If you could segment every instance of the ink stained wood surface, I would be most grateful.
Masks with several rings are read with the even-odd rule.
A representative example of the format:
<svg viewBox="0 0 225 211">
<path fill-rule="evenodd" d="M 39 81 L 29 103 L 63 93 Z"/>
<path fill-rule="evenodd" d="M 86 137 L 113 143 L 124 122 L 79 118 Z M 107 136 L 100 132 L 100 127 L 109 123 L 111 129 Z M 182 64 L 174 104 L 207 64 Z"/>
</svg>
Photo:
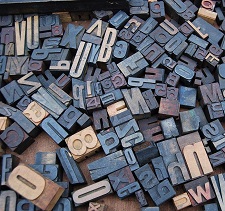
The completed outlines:
<svg viewBox="0 0 225 211">
<path fill-rule="evenodd" d="M 35 154 L 38 152 L 52 152 L 56 151 L 59 147 L 48 135 L 43 132 L 35 138 L 35 142 L 26 150 L 20 155 L 14 153 L 7 149 L 7 153 L 11 153 L 18 156 L 21 160 L 22 163 L 31 164 L 35 163 Z M 131 211 L 135 211 L 140 210 L 140 206 L 134 194 L 122 200 L 119 199 L 116 193 L 112 193 L 96 201 L 107 205 L 107 210 L 114 211 L 127 210 Z M 96 154 L 79 163 L 81 169 L 87 181 L 87 186 L 94 183 L 91 178 L 89 171 L 87 167 L 88 164 L 105 156 L 104 152 L 102 150 Z M 169 202 L 167 202 L 160 206 L 160 210 L 167 211 L 174 211 L 175 209 L 171 199 Z M 189 207 L 182 210 L 186 211 L 201 211 L 203 207 L 200 206 L 196 207 Z M 214 175 L 224 172 L 224 167 L 223 166 L 219 167 L 216 167 L 215 171 L 211 174 Z M 91 21 L 73 22 L 83 26 L 87 29 Z M 176 195 L 181 195 L 185 191 L 179 186 L 175 186 Z M 76 207 L 76 211 L 88 210 L 88 204 L 85 205 L 77 208 Z M 150 207 L 151 206 L 155 206 L 147 193 L 145 195 Z M 74 185 L 76 191 L 81 188 L 86 187 L 86 185 Z M 63 180 L 67 180 L 65 173 L 63 174 Z M 223 126 L 225 127 L 225 123 Z"/>
</svg>

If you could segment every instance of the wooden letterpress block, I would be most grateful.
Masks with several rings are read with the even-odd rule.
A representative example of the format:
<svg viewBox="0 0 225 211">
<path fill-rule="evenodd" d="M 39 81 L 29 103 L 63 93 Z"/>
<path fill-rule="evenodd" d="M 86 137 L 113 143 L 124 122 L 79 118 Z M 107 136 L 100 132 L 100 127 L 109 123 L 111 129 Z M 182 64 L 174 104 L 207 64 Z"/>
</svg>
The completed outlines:
<svg viewBox="0 0 225 211">
<path fill-rule="evenodd" d="M 150 33 L 150 37 L 152 37 L 161 47 L 165 46 L 165 45 L 172 37 L 172 35 L 171 35 L 165 30 L 160 26 L 158 26 L 155 30 Z"/>
<path fill-rule="evenodd" d="M 57 164 L 58 162 L 56 155 L 56 152 L 37 152 L 35 156 L 35 164 Z"/>
<path fill-rule="evenodd" d="M 198 115 L 196 113 L 195 109 L 190 109 L 192 110 L 188 110 L 186 111 L 180 112 L 180 119 L 182 134 L 185 134 L 196 131 L 199 129 L 200 123 L 200 119 Z"/>
<path fill-rule="evenodd" d="M 68 24 L 61 41 L 60 46 L 67 48 L 76 49 L 78 49 L 78 47 L 81 41 L 81 39 L 83 35 L 85 30 L 84 27 L 80 26 L 76 26 L 73 24 Z"/>
<path fill-rule="evenodd" d="M 49 67 L 49 69 L 52 73 L 56 75 L 63 72 L 64 73 L 66 73 L 68 75 L 70 68 L 71 61 L 66 60 L 63 60 L 59 61 L 51 61 L 51 63 Z"/>
<path fill-rule="evenodd" d="M 119 73 L 115 73 L 117 74 L 114 74 L 111 78 L 112 83 L 115 89 L 120 88 L 121 88 L 127 85 L 127 83 L 123 74 Z"/>
<path fill-rule="evenodd" d="M 24 111 L 27 107 L 32 101 L 31 100 L 28 96 L 24 96 L 17 104 L 16 107 L 22 111 Z"/>
<path fill-rule="evenodd" d="M 139 168 L 139 165 L 132 149 L 133 148 L 128 148 L 124 150 L 124 155 L 126 158 L 126 159 L 131 171 L 134 171 Z"/>
<path fill-rule="evenodd" d="M 97 131 L 109 128 L 110 127 L 109 122 L 109 117 L 108 117 L 106 109 L 101 109 L 103 110 L 95 111 L 93 113 L 93 118 L 95 130 Z"/>
<path fill-rule="evenodd" d="M 22 75 L 26 75 L 28 71 L 28 67 L 29 59 L 27 56 L 23 56 L 19 57 L 8 57 L 6 69 L 10 74 L 13 77 L 18 77 Z"/>
<path fill-rule="evenodd" d="M 209 204 L 205 204 L 204 207 L 205 211 L 212 211 L 210 210 L 218 211 L 218 207 L 217 203 L 211 203 Z"/>
<path fill-rule="evenodd" d="M 155 87 L 155 80 L 153 79 L 141 78 L 133 77 L 129 77 L 128 80 L 128 86 L 133 87 L 137 87 L 141 89 L 154 89 Z"/>
<path fill-rule="evenodd" d="M 113 16 L 113 12 L 112 11 L 98 10 L 100 11 L 96 10 L 94 11 L 93 12 L 94 16 L 98 19 L 106 21 L 109 21 L 107 20 Z"/>
<path fill-rule="evenodd" d="M 118 136 L 121 140 L 122 145 L 124 148 L 131 147 L 132 147 L 144 141 L 144 139 L 142 133 L 138 132 L 139 130 L 139 128 L 135 120 L 133 119 L 125 123 L 124 123 L 116 127 L 115 128 L 116 131 Z"/>
<path fill-rule="evenodd" d="M 145 117 L 150 115 L 150 110 L 147 105 L 147 104 L 142 95 L 139 88 L 133 88 L 129 89 L 123 89 L 122 92 L 126 103 L 128 107 L 131 111 L 132 115 L 136 118 L 140 118 L 144 116 L 146 116 Z"/>
<path fill-rule="evenodd" d="M 206 152 L 200 136 L 198 132 L 195 132 L 190 134 L 179 137 L 177 139 L 179 146 L 183 154 L 190 172 L 191 176 L 193 179 L 210 173 L 214 170 L 212 168 Z"/>
<path fill-rule="evenodd" d="M 26 95 L 30 96 L 32 94 L 38 90 L 41 86 L 41 84 L 38 79 L 34 74 L 34 73 L 31 72 L 27 74 L 18 80 L 18 83 Z"/>
<path fill-rule="evenodd" d="M 117 41 L 115 44 L 115 46 L 113 52 L 113 57 L 115 61 L 119 62 L 127 58 L 129 49 L 129 44 L 125 41 Z"/>
<path fill-rule="evenodd" d="M 40 87 L 36 93 L 31 96 L 31 98 L 41 105 L 47 112 L 55 118 L 57 119 L 64 111 L 66 108 L 66 106 L 61 103 L 51 96 L 51 95 L 45 88 L 41 87 Z"/>
<path fill-rule="evenodd" d="M 172 58 L 168 57 L 165 57 L 162 61 L 161 63 L 163 67 L 165 67 L 167 71 L 172 71 L 176 65 L 177 64 L 176 61 L 175 62 Z"/>
<path fill-rule="evenodd" d="M 140 127 L 141 132 L 142 132 L 145 139 L 145 140 L 150 141 L 157 142 L 163 140 L 164 140 L 164 138 L 161 127 L 159 123 L 150 123 L 146 122 L 148 126 L 148 128 L 146 129 L 141 129 Z M 145 120 L 148 121 L 148 119 Z"/>
<path fill-rule="evenodd" d="M 198 179 L 197 179 L 185 184 L 184 186 L 186 190 L 188 193 L 192 206 L 196 206 L 214 198 L 215 198 L 215 194 L 212 187 L 209 182 L 208 178 L 206 176 Z"/>
<path fill-rule="evenodd" d="M 189 197 L 187 193 L 182 193 L 184 194 L 181 194 L 173 198 L 173 202 L 177 210 L 180 210 L 187 207 L 191 206 L 191 202 Z"/>
<path fill-rule="evenodd" d="M 58 77 L 54 83 L 60 88 L 66 92 L 68 92 L 68 89 L 72 88 L 71 87 L 71 78 L 66 75 L 63 73 L 62 75 Z"/>
<path fill-rule="evenodd" d="M 154 158 L 158 157 L 159 156 L 159 152 L 158 149 L 154 143 L 146 141 L 147 142 L 142 143 L 139 147 L 139 145 L 134 148 L 135 154 L 138 162 L 140 166 L 142 166 L 148 163 Z"/>
<path fill-rule="evenodd" d="M 127 110 L 127 108 L 125 103 L 122 99 L 121 101 L 119 101 L 113 104 L 108 106 L 107 108 L 107 112 L 110 118 L 111 117 L 117 115 L 120 113 L 121 113 Z"/>
<path fill-rule="evenodd" d="M 89 98 L 86 99 L 86 109 L 89 111 L 100 109 L 102 108 L 101 105 L 100 98 L 98 95 L 97 97 L 93 97 Z"/>
<path fill-rule="evenodd" d="M 31 16 L 27 18 L 27 45 L 28 49 L 33 50 L 39 47 L 39 19 L 38 15 L 34 15 L 36 16 Z"/>
<path fill-rule="evenodd" d="M 176 195 L 176 193 L 174 189 L 168 179 L 166 179 L 155 186 L 148 191 L 149 194 L 153 201 L 156 205 L 157 206 L 161 205 L 163 203 L 172 198 Z"/>
<path fill-rule="evenodd" d="M 117 29 L 121 28 L 126 22 L 129 18 L 129 17 L 125 12 L 121 11 L 120 11 L 116 13 L 109 21 L 110 24 Z"/>
<path fill-rule="evenodd" d="M 67 106 L 68 107 L 72 102 L 72 97 L 71 97 L 65 92 L 54 83 L 53 83 L 49 86 L 48 90 L 51 94 L 63 104 Z"/>
<path fill-rule="evenodd" d="M 89 204 L 88 211 L 94 211 L 92 210 L 101 211 L 106 211 L 107 207 L 105 204 L 93 202 L 90 202 Z"/>
<path fill-rule="evenodd" d="M 159 114 L 161 118 L 174 117 L 178 117 L 179 115 L 180 105 L 178 101 L 176 100 L 172 100 L 161 98 L 160 103 L 159 110 Z"/>
<path fill-rule="evenodd" d="M 131 76 L 135 76 L 140 74 L 143 70 L 143 69 L 147 67 L 148 65 L 147 61 L 146 61 L 140 52 L 138 52 L 136 53 L 119 63 L 118 66 L 120 70 L 124 75 L 126 77 Z"/>
<path fill-rule="evenodd" d="M 98 198 L 106 195 L 112 193 L 112 188 L 111 190 L 110 182 L 107 180 L 102 180 L 102 181 L 95 183 L 91 185 L 85 187 L 81 189 L 77 190 L 72 193 L 73 200 L 75 204 L 75 206 L 77 206 L 81 205 Z"/>
<path fill-rule="evenodd" d="M 223 149 L 219 151 L 210 155 L 209 156 L 210 161 L 213 167 L 216 167 L 225 163 L 225 156 L 224 149 Z"/>
<path fill-rule="evenodd" d="M 77 108 L 79 108 L 85 110 L 86 106 L 84 97 L 85 97 L 84 93 L 85 89 L 85 83 L 83 81 L 76 79 L 73 78 L 72 81 L 72 92 L 74 100 L 73 101 L 73 106 Z"/>
<path fill-rule="evenodd" d="M 8 117 L 13 120 L 18 124 L 19 124 L 22 129 L 28 134 L 33 137 L 36 137 L 39 133 L 39 129 L 29 120 L 24 116 L 22 112 L 18 110 L 13 107 L 7 105 L 1 102 L 0 103 L 0 114 L 4 116 Z"/>
<path fill-rule="evenodd" d="M 4 74 L 6 70 L 7 61 L 7 57 L 5 56 L 0 56 L 0 74 Z"/>
<path fill-rule="evenodd" d="M 106 155 L 110 154 L 111 153 L 116 152 L 118 147 L 120 146 L 120 142 L 118 137 L 114 129 L 115 128 L 110 128 L 106 130 L 103 130 L 99 133 L 97 135 L 98 138 Z"/>
<path fill-rule="evenodd" d="M 72 132 L 74 132 L 76 129 L 77 124 L 77 120 L 81 117 L 82 113 L 77 109 L 74 107 L 70 105 L 68 109 L 61 115 L 57 121 L 65 128 L 69 131 Z"/>
<path fill-rule="evenodd" d="M 142 94 L 151 112 L 151 113 L 155 113 L 159 107 L 158 103 L 152 91 L 149 89 L 149 90 L 142 92 Z"/>
<path fill-rule="evenodd" d="M 107 175 L 124 167 L 127 166 L 127 163 L 122 151 L 118 151 L 114 153 L 113 153 L 88 164 L 88 169 L 89 169 L 92 180 L 96 181 L 106 177 Z"/>
<path fill-rule="evenodd" d="M 111 62 L 112 53 L 114 44 L 115 44 L 116 40 L 117 33 L 116 29 L 112 28 L 107 28 L 100 50 L 97 62 L 99 66 L 100 67 L 104 67 L 109 63 Z"/>
<path fill-rule="evenodd" d="M 112 173 L 108 175 L 109 180 L 112 186 L 114 191 L 117 191 L 134 182 L 135 182 L 135 179 L 129 167 L 125 167 Z"/>
<path fill-rule="evenodd" d="M 15 44 L 13 43 L 9 43 L 5 45 L 5 53 L 3 53 L 7 56 L 14 56 L 15 54 Z"/>
<path fill-rule="evenodd" d="M 143 207 L 148 205 L 148 203 L 145 197 L 143 190 L 142 189 L 135 192 L 136 198 L 138 201 L 140 205 L 140 207 Z"/>
<path fill-rule="evenodd" d="M 57 36 L 61 36 L 59 37 L 63 36 L 64 32 L 63 27 L 60 23 L 59 25 L 55 25 L 51 27 L 51 33 L 53 37 Z"/>
<path fill-rule="evenodd" d="M 44 38 L 43 44 L 42 45 L 42 49 L 58 48 L 60 43 L 61 39 L 60 37 L 49 37 L 49 36 L 48 34 L 45 38 L 44 36 L 41 38 L 39 39 L 43 39 Z M 50 32 L 51 28 L 52 27 L 47 27 L 47 31 L 48 29 Z M 49 32 L 48 32 L 49 34 L 51 33 Z"/>
<path fill-rule="evenodd" d="M 145 21 L 140 18 L 136 16 L 134 16 L 125 24 L 124 28 L 132 32 L 133 33 L 135 33 L 139 28 Z"/>
<path fill-rule="evenodd" d="M 186 87 L 184 86 L 180 86 L 179 89 L 179 97 L 178 99 L 181 107 L 188 108 L 194 108 L 196 106 L 196 102 L 197 90 L 194 88 Z"/>
<path fill-rule="evenodd" d="M 221 64 L 217 66 L 216 74 L 218 74 L 216 76 L 219 83 L 220 89 L 225 89 L 225 78 L 224 71 L 223 71 L 225 67 L 225 64 Z"/>
<path fill-rule="evenodd" d="M 15 33 L 16 49 L 16 55 L 18 56 L 22 56 L 26 54 L 25 50 L 26 46 L 25 39 L 26 41 L 26 21 L 22 21 L 21 23 L 17 22 L 15 22 Z"/>
<path fill-rule="evenodd" d="M 0 16 L 0 26 L 3 27 L 7 26 L 11 26 L 13 22 L 13 16 L 11 15 L 3 15 L 5 16 Z"/>
<path fill-rule="evenodd" d="M 148 55 L 146 54 L 150 52 L 149 48 L 154 44 L 154 41 L 151 37 L 147 36 L 140 44 L 136 49 L 142 53 L 142 54 L 146 55 Z M 157 54 L 156 56 L 158 56 Z M 154 54 L 154 51 L 153 52 Z"/>
<path fill-rule="evenodd" d="M 158 178 L 157 180 L 156 176 L 148 164 L 147 164 L 143 166 L 138 169 L 134 172 L 136 176 L 141 184 L 145 191 L 148 191 L 159 183 Z"/>
<path fill-rule="evenodd" d="M 15 104 L 17 102 L 24 96 L 24 92 L 23 91 L 15 80 L 13 80 L 13 81 L 1 88 L 0 91 L 3 96 L 9 105 Z"/>
<path fill-rule="evenodd" d="M 4 27 L 3 29 L 2 27 L 1 34 L 1 43 L 6 44 L 10 43 L 14 43 L 15 41 L 15 28 L 13 27 Z"/>
<path fill-rule="evenodd" d="M 119 113 L 115 115 L 110 117 L 110 120 L 113 126 L 117 126 L 128 121 L 132 119 L 133 117 L 130 111 L 131 110 L 124 109 L 122 106 L 122 110 L 124 110 L 123 112 L 119 112 Z"/>
<path fill-rule="evenodd" d="M 46 68 L 45 65 L 44 61 L 41 61 L 30 59 L 28 65 L 28 72 L 32 72 L 36 74 L 40 74 L 43 73 Z"/>
<path fill-rule="evenodd" d="M 220 47 L 213 44 L 209 47 L 209 53 L 210 53 L 217 57 L 218 58 L 220 58 L 223 51 Z"/>
<path fill-rule="evenodd" d="M 7 183 L 8 178 L 13 169 L 19 164 L 20 159 L 14 155 L 10 154 L 4 154 L 2 157 L 2 161 L 1 178 L 1 189 L 4 189 Z"/>
<path fill-rule="evenodd" d="M 219 83 L 213 83 L 211 84 L 203 85 L 199 87 L 199 96 L 201 99 L 200 103 L 201 103 L 202 106 L 204 106 L 212 103 L 219 102 L 223 100 L 223 97 L 221 91 L 219 87 Z"/>
<path fill-rule="evenodd" d="M 100 48 L 101 46 L 96 44 L 92 44 L 91 50 L 88 58 L 88 64 L 92 66 L 96 66 L 98 58 L 100 52 Z"/>
<path fill-rule="evenodd" d="M 220 59 L 216 57 L 216 56 L 211 53 L 208 53 L 206 57 L 205 58 L 204 62 L 206 67 L 208 67 L 210 71 L 213 71 L 216 67 L 220 61 Z"/>
<path fill-rule="evenodd" d="M 113 90 L 114 90 L 113 84 L 112 83 L 111 78 L 106 78 L 101 81 L 101 85 L 104 91 L 104 93 L 108 93 L 112 91 Z"/>
<path fill-rule="evenodd" d="M 120 199 L 123 199 L 127 197 L 133 193 L 134 193 L 139 190 L 141 189 L 141 188 L 138 182 L 134 182 L 122 188 L 117 191 L 117 194 Z"/>
<path fill-rule="evenodd" d="M 17 211 L 23 211 L 25 209 L 31 211 L 36 211 L 34 210 L 38 208 L 36 207 L 34 207 L 36 206 L 29 201 L 30 200 L 24 199 L 19 199 L 19 200 L 16 206 Z"/>
<path fill-rule="evenodd" d="M 49 70 L 47 70 L 43 73 L 45 74 L 39 75 L 38 74 L 38 78 L 42 85 L 47 89 L 51 83 L 54 83 L 56 79 L 55 78 Z"/>
<path fill-rule="evenodd" d="M 57 149 L 57 155 L 67 176 L 71 184 L 82 184 L 86 183 L 85 177 L 84 176 L 82 172 L 76 162 L 73 158 L 69 151 L 65 148 L 59 148 L 61 149 Z"/>
<path fill-rule="evenodd" d="M 193 27 L 190 27 L 192 26 L 188 23 L 190 22 L 185 22 L 178 28 L 179 30 L 179 31 L 187 37 L 191 35 L 194 31 Z"/>
<path fill-rule="evenodd" d="M 72 200 L 69 196 L 68 198 L 60 198 L 56 204 L 53 209 L 53 211 L 56 211 L 60 209 L 67 210 L 73 210 L 74 208 L 74 203 L 73 205 Z"/>
<path fill-rule="evenodd" d="M 224 199 L 225 195 L 223 194 L 225 194 L 223 188 L 222 188 L 225 184 L 225 177 L 224 179 L 225 174 L 216 174 L 218 175 L 211 176 L 210 179 L 212 183 L 213 189 L 214 187 L 215 194 L 217 198 L 219 205 L 220 209 L 223 210 L 225 208 L 224 203 Z"/>
<path fill-rule="evenodd" d="M 78 125 L 82 128 L 85 128 L 91 125 L 92 125 L 92 121 L 88 115 L 84 113 L 83 113 L 79 119 L 77 121 Z"/>
<path fill-rule="evenodd" d="M 71 190 L 71 186 L 69 182 L 56 182 L 56 183 L 65 189 L 61 197 L 64 198 L 68 198 L 70 196 Z"/>
<path fill-rule="evenodd" d="M 158 180 L 161 181 L 165 179 L 169 178 L 169 176 L 165 165 L 162 157 L 160 156 L 155 158 L 154 158 L 151 160 L 153 168 L 154 168 L 155 173 Z"/>
<path fill-rule="evenodd" d="M 147 36 L 146 34 L 140 31 L 137 31 L 131 39 L 130 42 L 131 46 L 137 48 Z"/>
<path fill-rule="evenodd" d="M 153 45 L 149 45 L 151 46 L 147 48 L 147 47 L 142 50 L 142 53 L 145 57 L 147 61 L 151 64 L 152 64 L 158 60 L 156 59 L 158 59 L 162 56 L 165 51 L 163 48 L 156 43 L 151 44 Z M 153 65 L 152 66 L 153 68 Z"/>
<path fill-rule="evenodd" d="M 27 108 L 23 111 L 23 114 L 31 121 L 36 125 L 40 125 L 40 123 L 50 114 L 42 108 L 38 103 L 34 102 L 33 102 L 29 104 Z"/>
<path fill-rule="evenodd" d="M 146 68 L 145 73 L 145 78 L 152 79 L 156 80 L 156 82 L 164 82 L 165 70 L 161 68 Z"/>
<path fill-rule="evenodd" d="M 157 98 L 165 97 L 166 99 L 167 89 L 167 85 L 162 83 L 157 83 L 155 87 L 155 93 L 154 93 Z"/>
<path fill-rule="evenodd" d="M 87 71 L 84 78 L 84 81 L 90 81 L 97 82 L 98 76 L 100 75 L 101 71 L 101 69 L 100 68 L 88 67 Z"/>
<path fill-rule="evenodd" d="M 57 201 L 63 193 L 64 189 L 55 183 L 48 179 L 42 176 L 31 168 L 23 164 L 21 164 L 15 168 L 10 175 L 8 181 L 7 185 L 25 198 L 27 199 L 40 208 L 46 210 L 52 210 Z M 28 181 L 28 182 L 36 187 L 37 188 L 33 189 L 26 183 L 24 181 Z M 23 181 L 22 179 L 20 180 L 19 178 L 23 178 Z"/>
<path fill-rule="evenodd" d="M 19 154 L 20 154 L 26 150 L 34 141 L 31 137 L 30 138 L 17 123 L 13 123 L 11 126 L 7 127 L 4 131 L 0 136 L 0 138 L 11 150 L 16 152 Z"/>
<path fill-rule="evenodd" d="M 55 61 L 65 60 L 69 60 L 71 55 L 69 49 L 57 48 L 44 48 L 40 49 L 37 49 L 33 50 L 32 55 L 31 53 L 31 58 L 34 60 L 43 60 L 48 63 L 52 60 Z"/>
<path fill-rule="evenodd" d="M 177 100 L 178 98 L 178 88 L 172 87 L 167 87 L 167 91 L 166 98 L 170 100 Z"/>
<path fill-rule="evenodd" d="M 108 26 L 108 23 L 101 20 L 94 19 L 93 18 L 89 27 L 86 32 L 88 34 L 90 34 L 94 36 L 100 37 L 102 38 Z"/>
<path fill-rule="evenodd" d="M 174 71 L 176 74 L 180 76 L 181 81 L 182 81 L 187 84 L 190 84 L 193 78 L 194 78 L 195 72 L 193 70 L 186 66 L 181 64 L 179 64 L 175 67 Z"/>
<path fill-rule="evenodd" d="M 203 136 L 209 139 L 212 139 L 219 135 L 223 134 L 225 131 L 220 121 L 218 120 L 214 120 L 214 121 L 204 125 L 201 129 Z"/>
<path fill-rule="evenodd" d="M 64 143 L 63 144 L 64 139 L 68 136 L 68 133 L 57 123 L 55 119 L 54 119 L 50 116 L 49 116 L 42 121 L 40 125 L 45 132 L 59 145 L 63 145 Z"/>
<path fill-rule="evenodd" d="M 198 13 L 198 17 L 200 17 L 207 21 L 208 22 L 212 24 L 214 24 L 216 20 L 217 14 L 216 12 L 210 11 L 204 8 L 199 8 Z"/>
<path fill-rule="evenodd" d="M 164 2 L 151 2 L 150 5 L 150 16 L 155 19 L 159 22 L 162 22 L 165 18 L 165 9 Z"/>
<path fill-rule="evenodd" d="M 2 131 L 6 130 L 7 127 L 9 127 L 11 121 L 10 120 L 8 117 L 0 117 L 0 132 L 4 132 Z"/>
<path fill-rule="evenodd" d="M 190 178 L 185 162 L 175 138 L 171 138 L 173 139 L 170 139 L 157 143 L 157 146 L 162 157 L 170 177 L 172 184 L 175 185 L 181 184 L 189 180 Z"/>
<path fill-rule="evenodd" d="M 101 145 L 92 127 L 90 126 L 73 135 L 69 137 L 65 140 L 70 151 L 75 160 L 79 162 L 85 159 L 86 157 L 91 155 L 95 153 L 101 146 Z"/>
<path fill-rule="evenodd" d="M 208 51 L 201 47 L 199 47 L 195 53 L 193 57 L 196 59 L 194 60 L 197 60 L 198 65 L 201 67 L 206 56 L 208 52 Z"/>
<path fill-rule="evenodd" d="M 208 120 L 211 121 L 218 119 L 222 120 L 224 117 L 224 110 L 221 103 L 219 102 L 217 103 L 213 103 L 206 106 L 205 111 L 206 115 Z"/>
<path fill-rule="evenodd" d="M 15 192 L 11 190 L 7 190 L 5 191 L 1 191 L 0 198 L 0 209 L 3 210 L 16 210 L 17 204 L 17 196 L 16 192 Z"/>
<path fill-rule="evenodd" d="M 174 120 L 174 118 L 170 117 L 172 118 L 170 118 L 160 121 L 160 125 L 162 129 L 164 137 L 166 138 L 164 139 L 174 138 L 178 136 L 179 136 L 179 132 L 177 128 L 176 124 Z"/>
<path fill-rule="evenodd" d="M 176 87 L 179 82 L 180 78 L 181 77 L 174 72 L 170 72 L 165 82 L 167 85 L 171 86 Z"/>
<path fill-rule="evenodd" d="M 43 175 L 45 177 L 53 181 L 57 182 L 62 180 L 62 172 L 60 166 L 55 164 L 33 164 L 29 166 L 34 169 L 36 171 Z"/>
</svg>

